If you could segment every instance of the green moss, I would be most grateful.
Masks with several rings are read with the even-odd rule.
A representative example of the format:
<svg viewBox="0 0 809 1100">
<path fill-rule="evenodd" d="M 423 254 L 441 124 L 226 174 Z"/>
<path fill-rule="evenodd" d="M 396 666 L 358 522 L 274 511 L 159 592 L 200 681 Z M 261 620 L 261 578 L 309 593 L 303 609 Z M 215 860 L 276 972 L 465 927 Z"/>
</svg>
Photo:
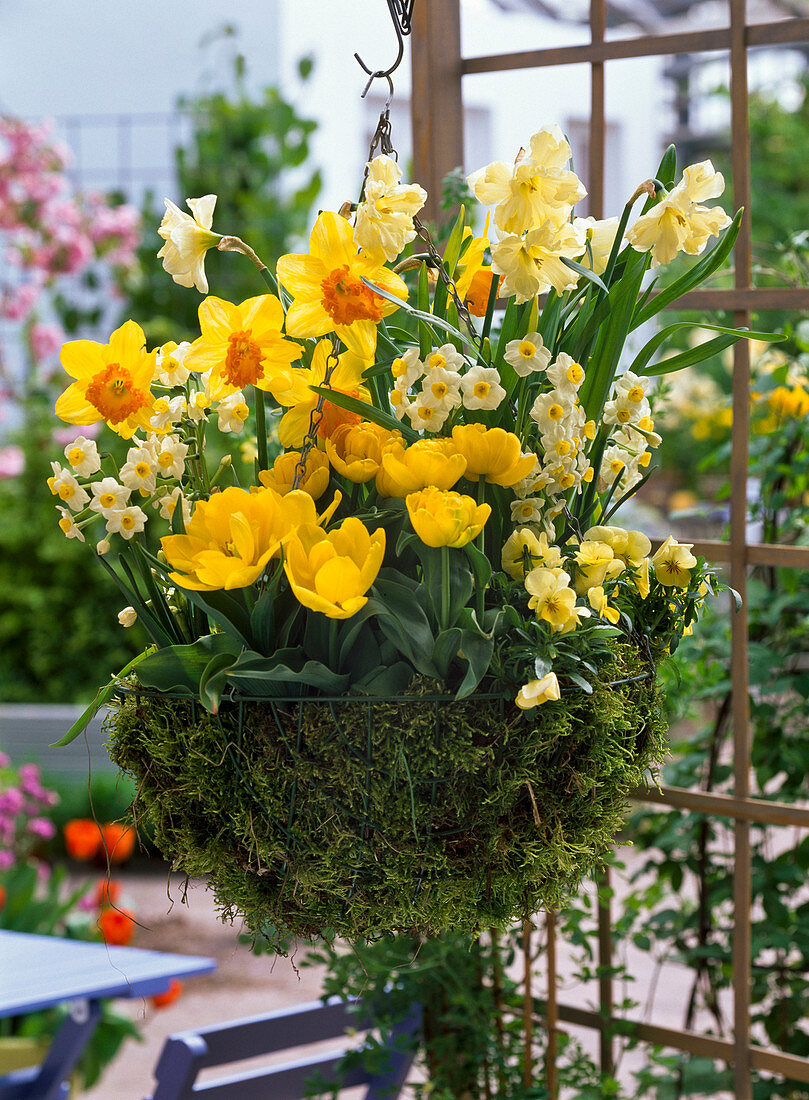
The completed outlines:
<svg viewBox="0 0 809 1100">
<path fill-rule="evenodd" d="M 437 702 L 427 694 L 431 685 L 413 684 L 411 695 L 394 699 L 225 704 L 216 718 L 187 700 L 144 694 L 128 694 L 110 720 L 110 753 L 138 784 L 132 812 L 152 825 L 158 846 L 175 866 L 192 875 L 207 875 L 226 917 L 243 917 L 254 933 L 280 941 L 285 936 L 310 937 L 329 929 L 348 939 L 396 932 L 430 935 L 451 929 L 472 933 L 489 926 L 502 926 L 543 906 L 559 907 L 606 853 L 626 810 L 625 795 L 664 754 L 665 734 L 656 685 L 641 679 L 544 705 L 525 716 L 508 700 L 476 696 L 462 702 Z M 610 678 L 638 674 L 637 660 L 625 649 Z"/>
</svg>

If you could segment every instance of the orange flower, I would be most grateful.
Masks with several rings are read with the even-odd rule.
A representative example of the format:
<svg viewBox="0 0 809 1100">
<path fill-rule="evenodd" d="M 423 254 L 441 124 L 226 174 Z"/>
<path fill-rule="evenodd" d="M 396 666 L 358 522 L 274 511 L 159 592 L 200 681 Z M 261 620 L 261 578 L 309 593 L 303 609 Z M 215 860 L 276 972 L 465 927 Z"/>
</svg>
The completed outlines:
<svg viewBox="0 0 809 1100">
<path fill-rule="evenodd" d="M 7 895 L 5 887 L 0 884 L 0 911 L 1 913 L 5 905 Z"/>
<path fill-rule="evenodd" d="M 481 267 L 473 276 L 465 297 L 465 302 L 471 314 L 485 318 L 492 284 L 494 280 L 500 281 L 499 277 L 495 275 L 490 267 Z"/>
<path fill-rule="evenodd" d="M 99 915 L 97 924 L 104 940 L 108 945 L 125 946 L 129 944 L 134 937 L 136 925 L 135 914 L 129 909 L 118 909 L 110 907 L 103 910 Z"/>
<path fill-rule="evenodd" d="M 331 211 L 323 211 L 317 219 L 309 239 L 310 255 L 292 254 L 282 256 L 277 263 L 278 280 L 294 299 L 287 312 L 286 331 L 292 337 L 318 337 L 334 331 L 347 347 L 363 359 L 373 359 L 376 344 L 376 326 L 382 318 L 394 312 L 398 307 L 372 291 L 362 280 L 366 279 L 398 298 L 407 300 L 407 288 L 402 279 L 378 262 L 358 253 L 352 228 L 346 219 Z"/>
<path fill-rule="evenodd" d="M 136 831 L 133 827 L 115 823 L 107 823 L 102 826 L 101 830 L 105 846 L 111 863 L 123 863 L 128 861 L 132 856 L 136 839 Z"/>
<path fill-rule="evenodd" d="M 97 882 L 94 894 L 94 902 L 99 911 L 116 904 L 119 899 L 121 891 L 121 886 L 118 881 L 110 879 L 101 879 Z"/>
<path fill-rule="evenodd" d="M 67 853 L 70 858 L 78 860 L 92 860 L 101 847 L 102 841 L 102 834 L 100 826 L 94 821 L 90 819 L 72 819 L 66 823 L 62 830 Z"/>
<path fill-rule="evenodd" d="M 149 998 L 154 1008 L 163 1008 L 168 1006 L 175 1002 L 181 995 L 183 991 L 183 984 L 178 978 L 172 978 L 168 988 L 165 992 L 155 995 Z"/>
</svg>

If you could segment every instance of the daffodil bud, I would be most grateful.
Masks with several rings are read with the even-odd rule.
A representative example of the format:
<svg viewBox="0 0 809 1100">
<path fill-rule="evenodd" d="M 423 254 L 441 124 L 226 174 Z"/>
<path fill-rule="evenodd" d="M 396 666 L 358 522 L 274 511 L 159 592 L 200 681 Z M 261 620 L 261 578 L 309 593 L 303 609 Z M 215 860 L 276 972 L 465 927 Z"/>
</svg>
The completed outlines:
<svg viewBox="0 0 809 1100">
<path fill-rule="evenodd" d="M 137 620 L 137 613 L 132 606 L 127 606 L 118 613 L 118 620 L 121 626 L 125 628 L 128 628 L 134 625 Z"/>
</svg>

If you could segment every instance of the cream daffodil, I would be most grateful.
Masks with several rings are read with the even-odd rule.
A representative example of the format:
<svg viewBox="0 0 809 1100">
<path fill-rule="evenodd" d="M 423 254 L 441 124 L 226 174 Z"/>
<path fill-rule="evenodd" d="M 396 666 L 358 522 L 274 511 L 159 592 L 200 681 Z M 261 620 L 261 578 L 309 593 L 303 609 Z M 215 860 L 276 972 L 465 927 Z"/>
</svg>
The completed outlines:
<svg viewBox="0 0 809 1100">
<path fill-rule="evenodd" d="M 582 265 L 593 270 L 595 274 L 601 274 L 605 271 L 618 229 L 620 219 L 616 217 L 600 220 L 593 217 L 574 219 L 574 227 L 584 231 L 586 243 L 584 252 L 580 261 Z"/>
<path fill-rule="evenodd" d="M 351 226 L 346 219 L 331 211 L 324 211 L 318 217 L 309 239 L 309 254 L 288 254 L 279 259 L 276 267 L 278 280 L 293 299 L 286 316 L 286 331 L 290 336 L 313 338 L 334 332 L 348 348 L 363 359 L 372 360 L 376 346 L 377 325 L 382 318 L 396 311 L 397 305 L 376 294 L 362 279 L 368 280 L 395 297 L 407 300 L 407 286 L 399 276 L 365 254 L 358 254 Z"/>
<path fill-rule="evenodd" d="M 208 374 L 207 393 L 212 400 L 218 400 L 252 385 L 265 391 L 271 388 L 269 378 L 274 372 L 288 367 L 301 356 L 301 346 L 283 337 L 284 313 L 280 301 L 274 295 L 259 295 L 237 305 L 213 296 L 206 298 L 199 307 L 201 335 L 185 353 L 183 365 L 191 370 Z"/>
<path fill-rule="evenodd" d="M 584 248 L 584 231 L 567 221 L 558 227 L 548 220 L 522 236 L 509 234 L 492 246 L 492 270 L 504 277 L 500 291 L 503 296 L 514 297 L 519 304 L 525 302 L 553 287 L 559 295 L 576 286 L 580 275 L 562 262 L 563 258 L 579 259 Z"/>
<path fill-rule="evenodd" d="M 412 217 L 425 205 L 427 192 L 417 184 L 401 184 L 402 172 L 398 164 L 389 155 L 381 154 L 368 163 L 363 200 L 357 207 L 354 235 L 354 239 L 366 256 L 379 262 L 396 260 L 405 246 L 417 236 Z"/>
<path fill-rule="evenodd" d="M 193 214 L 189 215 L 182 211 L 169 199 L 165 199 L 166 212 L 157 233 L 166 241 L 156 256 L 163 261 L 163 267 L 179 285 L 186 287 L 195 286 L 200 293 L 208 294 L 208 284 L 204 269 L 204 258 L 208 250 L 218 244 L 222 236 L 211 231 L 216 195 L 211 194 L 198 198 L 187 198 L 186 203 Z"/>
</svg>

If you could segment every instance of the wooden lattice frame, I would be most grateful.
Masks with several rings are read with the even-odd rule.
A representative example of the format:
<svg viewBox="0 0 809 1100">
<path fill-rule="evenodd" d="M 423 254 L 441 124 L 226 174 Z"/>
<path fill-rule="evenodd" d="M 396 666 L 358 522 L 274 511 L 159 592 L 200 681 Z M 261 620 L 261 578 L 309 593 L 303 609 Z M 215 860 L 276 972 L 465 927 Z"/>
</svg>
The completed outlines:
<svg viewBox="0 0 809 1100">
<path fill-rule="evenodd" d="M 749 344 L 744 340 L 734 348 L 730 541 L 695 541 L 695 550 L 712 561 L 729 563 L 731 584 L 743 597 L 742 611 L 733 617 L 731 658 L 734 786 L 733 796 L 675 788 L 636 792 L 637 799 L 733 820 L 735 853 L 733 964 L 734 1038 L 730 1041 L 693 1032 L 619 1020 L 614 1016 L 613 957 L 609 902 L 599 909 L 600 1004 L 598 1013 L 557 1003 L 555 973 L 555 924 L 552 913 L 547 917 L 548 977 L 545 1011 L 548 1030 L 548 1087 L 551 1098 L 558 1095 L 555 1067 L 555 1033 L 559 1020 L 599 1030 L 601 1071 L 607 1076 L 614 1069 L 613 1036 L 627 1034 L 644 1041 L 727 1062 L 733 1066 L 736 1100 L 752 1100 L 752 1070 L 761 1070 L 809 1083 L 809 1060 L 751 1043 L 751 823 L 809 827 L 809 808 L 751 798 L 751 731 L 748 696 L 748 626 L 745 600 L 748 568 L 754 564 L 809 569 L 809 548 L 746 542 L 750 367 Z M 443 175 L 463 162 L 462 77 L 469 74 L 589 63 L 591 74 L 591 114 L 588 188 L 593 216 L 603 218 L 605 127 L 604 67 L 609 60 L 718 51 L 729 57 L 731 77 L 732 180 L 735 203 L 750 210 L 748 51 L 751 47 L 809 44 L 809 18 L 790 18 L 775 22 L 748 24 L 746 0 L 729 0 L 727 28 L 606 40 L 606 0 L 590 0 L 590 43 L 463 59 L 460 44 L 460 0 L 426 0 L 415 5 L 412 37 L 414 177 L 438 196 Z M 675 307 L 711 311 L 733 310 L 735 325 L 750 325 L 752 311 L 809 309 L 809 288 L 752 286 L 752 218 L 744 218 L 736 245 L 734 289 L 702 289 L 681 297 Z"/>
</svg>

